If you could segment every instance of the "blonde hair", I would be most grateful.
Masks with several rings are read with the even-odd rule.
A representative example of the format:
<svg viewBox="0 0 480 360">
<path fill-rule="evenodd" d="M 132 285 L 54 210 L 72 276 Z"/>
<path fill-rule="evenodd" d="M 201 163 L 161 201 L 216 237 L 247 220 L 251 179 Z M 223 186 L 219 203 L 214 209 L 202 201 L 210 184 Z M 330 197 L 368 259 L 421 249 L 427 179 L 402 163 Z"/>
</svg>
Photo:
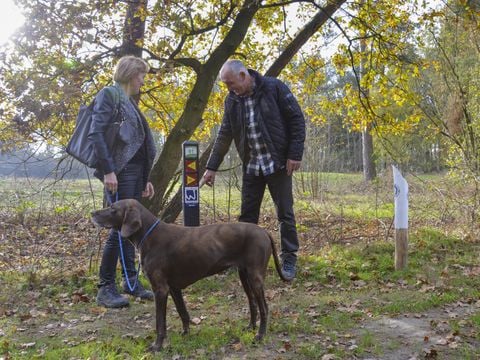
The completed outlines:
<svg viewBox="0 0 480 360">
<path fill-rule="evenodd" d="M 122 84 L 126 84 L 136 75 L 140 73 L 148 73 L 150 68 L 147 62 L 140 58 L 132 55 L 122 56 L 118 62 L 116 66 L 114 75 L 113 80 Z"/>
</svg>

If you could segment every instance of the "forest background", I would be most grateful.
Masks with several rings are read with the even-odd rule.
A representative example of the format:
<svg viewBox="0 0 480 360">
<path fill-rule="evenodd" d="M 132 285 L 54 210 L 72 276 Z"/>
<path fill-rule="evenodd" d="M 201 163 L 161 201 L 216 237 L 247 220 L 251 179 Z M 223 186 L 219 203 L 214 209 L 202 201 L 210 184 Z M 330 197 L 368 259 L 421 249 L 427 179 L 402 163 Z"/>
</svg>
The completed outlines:
<svg viewBox="0 0 480 360">
<path fill-rule="evenodd" d="M 81 103 L 89 103 L 99 89 L 111 82 L 112 69 L 117 59 L 126 53 L 144 57 L 153 66 L 139 102 L 156 134 L 160 154 L 151 174 L 157 193 L 148 205 L 156 214 L 165 211 L 172 198 L 173 183 L 177 181 L 182 142 L 189 139 L 200 141 L 205 158 L 222 116 L 225 90 L 217 80 L 219 68 L 228 58 L 235 57 L 264 74 L 278 76 L 289 85 L 299 100 L 307 118 L 308 134 L 303 170 L 311 175 L 322 171 L 353 172 L 363 171 L 367 182 L 394 163 L 407 172 L 448 171 L 468 181 L 477 182 L 479 168 L 477 111 L 478 31 L 478 3 L 474 1 L 327 1 L 225 1 L 143 1 L 84 2 L 17 2 L 26 20 L 24 25 L 1 50 L 2 70 L 0 77 L 2 174 L 18 173 L 15 158 L 46 160 L 53 157 L 58 166 L 53 167 L 42 164 L 33 173 L 61 178 L 68 175 L 73 163 L 62 151 L 73 129 L 75 116 Z M 239 167 L 234 151 L 225 164 L 225 168 Z"/>
<path fill-rule="evenodd" d="M 26 22 L 0 49 L 0 169 L 3 195 L 0 267 L 6 287 L 0 312 L 0 347 L 5 354 L 43 354 L 46 348 L 24 340 L 24 346 L 13 346 L 10 337 L 18 342 L 19 328 L 53 316 L 50 304 L 42 304 L 51 310 L 28 310 L 17 306 L 19 297 L 26 298 L 25 306 L 40 303 L 37 294 L 52 296 L 61 304 L 70 300 L 90 303 L 94 297 L 95 268 L 101 241 L 85 244 L 85 234 L 96 238 L 88 223 L 88 211 L 101 205 L 101 190 L 89 171 L 64 154 L 64 148 L 72 132 L 80 104 L 89 103 L 102 87 L 111 83 L 112 70 L 118 58 L 128 53 L 143 57 L 152 66 L 138 101 L 155 134 L 159 152 L 151 176 L 157 194 L 145 204 L 165 221 L 178 221 L 181 212 L 180 175 L 181 145 L 185 140 L 199 141 L 201 152 L 200 164 L 203 168 L 222 117 L 226 89 L 218 80 L 218 72 L 227 58 L 240 58 L 250 68 L 285 81 L 299 100 L 307 121 L 307 142 L 301 170 L 295 176 L 295 194 L 304 256 L 297 286 L 316 292 L 317 281 L 342 292 L 346 282 L 358 290 L 358 281 L 372 281 L 388 292 L 396 286 L 421 294 L 431 278 L 417 274 L 444 274 L 447 268 L 423 269 L 424 258 L 444 258 L 446 250 L 473 257 L 452 260 L 451 266 L 467 277 L 461 285 L 464 303 L 474 304 L 479 295 L 472 277 L 479 272 L 472 259 L 478 257 L 479 177 L 480 163 L 479 140 L 480 124 L 479 111 L 480 2 L 471 0 L 404 1 L 384 0 L 235 0 L 177 1 L 173 0 L 39 1 L 16 0 Z M 422 230 L 411 241 L 421 250 L 412 255 L 411 272 L 392 275 L 392 198 L 391 165 L 395 164 L 409 180 L 416 207 L 412 209 L 412 223 Z M 224 160 L 218 190 L 202 190 L 202 214 L 205 222 L 233 221 L 237 211 L 240 165 L 235 149 Z M 296 349 L 292 357 L 328 356 L 338 350 L 322 337 L 312 350 L 283 336 L 292 329 L 287 326 L 271 329 L 281 349 L 270 350 L 278 356 Z M 186 349 L 173 344 L 172 357 L 177 353 L 200 358 L 227 351 L 251 353 L 245 338 L 232 343 L 231 337 L 211 351 L 197 353 L 200 345 Z M 363 250 L 352 259 L 340 258 L 344 250 L 324 248 L 326 243 L 350 244 L 358 242 Z M 261 225 L 275 231 L 272 205 L 267 200 Z M 460 300 L 441 287 L 440 302 L 422 299 L 432 307 Z M 58 243 L 54 234 L 66 239 L 65 231 L 74 231 L 75 249 Z M 468 354 L 475 358 L 480 325 L 479 317 Z M 346 346 L 338 356 L 360 355 L 360 350 Z M 319 267 L 315 255 L 340 260 Z M 360 304 L 351 298 L 341 300 L 355 313 Z M 363 350 L 376 350 L 367 333 Z M 370 260 L 371 271 L 359 265 L 366 255 Z M 52 274 L 59 270 L 69 281 L 67 285 Z M 53 292 L 44 282 L 48 280 L 61 287 Z M 324 301 L 338 311 L 339 299 Z M 324 313 L 315 308 L 308 322 Z M 372 250 L 371 241 L 388 243 Z M 371 316 L 371 308 L 362 310 L 362 315 Z M 444 344 L 457 344 L 455 335 Z M 389 253 L 388 266 L 381 261 Z M 143 351 L 145 343 L 135 343 Z"/>
</svg>

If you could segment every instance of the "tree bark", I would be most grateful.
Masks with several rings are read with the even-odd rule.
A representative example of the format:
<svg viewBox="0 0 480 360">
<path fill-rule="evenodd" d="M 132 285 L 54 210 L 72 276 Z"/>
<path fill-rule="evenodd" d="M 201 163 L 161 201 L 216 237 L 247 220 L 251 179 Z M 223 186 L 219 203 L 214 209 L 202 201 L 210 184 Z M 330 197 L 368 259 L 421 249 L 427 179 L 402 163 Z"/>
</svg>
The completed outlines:
<svg viewBox="0 0 480 360">
<path fill-rule="evenodd" d="M 119 57 L 126 55 L 133 55 L 138 57 L 142 57 L 142 51 L 145 33 L 145 23 L 148 0 L 129 0 L 124 25 L 123 40 L 120 52 Z"/>
<path fill-rule="evenodd" d="M 362 133 L 362 146 L 363 168 L 364 180 L 369 182 L 376 178 L 376 170 L 375 165 L 373 159 L 373 139 L 370 131 L 371 127 L 370 125 L 367 125 Z"/>
</svg>

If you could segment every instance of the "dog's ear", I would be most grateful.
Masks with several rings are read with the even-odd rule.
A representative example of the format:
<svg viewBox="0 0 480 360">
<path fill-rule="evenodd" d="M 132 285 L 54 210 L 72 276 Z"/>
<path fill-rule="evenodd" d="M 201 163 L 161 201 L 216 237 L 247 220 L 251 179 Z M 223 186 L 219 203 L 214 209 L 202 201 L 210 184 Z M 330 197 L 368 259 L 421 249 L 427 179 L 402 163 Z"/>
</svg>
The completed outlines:
<svg viewBox="0 0 480 360">
<path fill-rule="evenodd" d="M 121 236 L 125 238 L 129 237 L 139 230 L 142 226 L 141 216 L 138 208 L 131 206 L 129 206 L 125 212 L 125 213 L 121 229 Z"/>
</svg>

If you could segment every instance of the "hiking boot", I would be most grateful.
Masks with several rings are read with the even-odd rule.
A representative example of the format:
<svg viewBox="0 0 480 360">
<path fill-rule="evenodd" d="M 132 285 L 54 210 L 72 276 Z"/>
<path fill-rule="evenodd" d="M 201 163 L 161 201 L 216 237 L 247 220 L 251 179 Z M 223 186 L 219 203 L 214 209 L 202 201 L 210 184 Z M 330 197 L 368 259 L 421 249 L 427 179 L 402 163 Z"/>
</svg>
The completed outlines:
<svg viewBox="0 0 480 360">
<path fill-rule="evenodd" d="M 124 307 L 129 306 L 129 300 L 119 294 L 117 288 L 115 284 L 107 284 L 99 287 L 96 300 L 98 305 L 103 306 L 107 308 L 120 308 Z"/>
<path fill-rule="evenodd" d="M 127 283 L 124 278 L 123 283 L 123 292 L 142 299 L 147 300 L 152 300 L 154 299 L 154 295 L 152 291 L 146 290 L 141 283 L 140 280 L 137 280 L 137 283 L 133 291 L 130 290 Z M 135 276 L 129 278 L 130 285 L 132 286 L 135 284 L 136 278 Z"/>
<path fill-rule="evenodd" d="M 291 281 L 295 278 L 296 272 L 296 257 L 292 256 L 288 256 L 283 259 L 282 264 L 282 273 L 285 279 L 289 281 Z"/>
</svg>

